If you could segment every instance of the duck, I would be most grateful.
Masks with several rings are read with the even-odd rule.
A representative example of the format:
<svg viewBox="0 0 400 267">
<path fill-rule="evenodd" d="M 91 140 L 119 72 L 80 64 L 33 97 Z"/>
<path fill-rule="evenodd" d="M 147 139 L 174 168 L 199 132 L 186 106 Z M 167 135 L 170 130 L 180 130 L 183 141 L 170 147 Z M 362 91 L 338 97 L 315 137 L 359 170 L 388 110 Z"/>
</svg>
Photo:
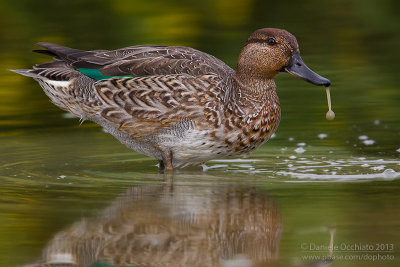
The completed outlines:
<svg viewBox="0 0 400 267">
<path fill-rule="evenodd" d="M 330 86 L 330 81 L 308 68 L 301 57 L 298 43 L 294 35 L 283 29 L 263 28 L 257 30 L 249 36 L 239 54 L 236 71 L 214 56 L 189 47 L 158 45 L 137 45 L 115 50 L 101 50 L 85 51 L 45 42 L 36 43 L 44 49 L 32 50 L 53 57 L 53 61 L 35 65 L 30 69 L 18 69 L 10 70 L 19 74 L 30 77 L 37 81 L 45 93 L 55 105 L 81 119 L 93 121 L 101 126 L 128 148 L 158 160 L 160 171 L 171 171 L 175 168 L 190 165 L 199 165 L 213 159 L 237 156 L 251 152 L 266 142 L 276 131 L 281 118 L 281 110 L 274 79 L 279 73 L 285 72 L 318 86 Z"/>
</svg>

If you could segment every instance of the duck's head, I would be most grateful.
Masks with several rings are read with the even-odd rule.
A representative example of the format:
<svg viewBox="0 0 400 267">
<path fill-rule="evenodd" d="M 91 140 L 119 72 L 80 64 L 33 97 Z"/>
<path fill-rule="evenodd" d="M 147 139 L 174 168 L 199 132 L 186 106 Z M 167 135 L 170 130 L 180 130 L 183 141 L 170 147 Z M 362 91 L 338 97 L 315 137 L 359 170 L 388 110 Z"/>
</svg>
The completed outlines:
<svg viewBox="0 0 400 267">
<path fill-rule="evenodd" d="M 314 72 L 306 66 L 301 57 L 297 41 L 295 37 L 285 30 L 272 28 L 264 28 L 256 31 L 249 37 L 240 55 L 238 65 L 238 72 L 246 73 L 246 75 L 257 76 L 261 78 L 271 79 L 280 72 L 287 72 L 295 76 L 303 79 L 315 85 L 324 86 L 330 86 L 330 81 Z"/>
</svg>

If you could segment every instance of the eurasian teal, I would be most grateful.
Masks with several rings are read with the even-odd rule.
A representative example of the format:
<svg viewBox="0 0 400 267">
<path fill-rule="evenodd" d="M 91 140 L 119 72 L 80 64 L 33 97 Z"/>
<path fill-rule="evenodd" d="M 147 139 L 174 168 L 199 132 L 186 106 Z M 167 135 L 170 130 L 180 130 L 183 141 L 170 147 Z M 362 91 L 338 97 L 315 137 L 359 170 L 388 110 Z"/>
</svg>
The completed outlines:
<svg viewBox="0 0 400 267">
<path fill-rule="evenodd" d="M 32 69 L 12 70 L 20 74 L 31 77 L 37 81 L 55 105 L 85 120 L 90 120 L 97 123 L 129 148 L 159 160 L 160 169 L 166 168 L 171 171 L 174 167 L 192 164 L 200 164 L 212 159 L 238 155 L 251 152 L 269 139 L 276 130 L 280 121 L 281 113 L 279 100 L 275 90 L 274 77 L 281 72 L 286 72 L 303 79 L 315 85 L 329 86 L 330 81 L 310 70 L 301 59 L 297 39 L 285 30 L 269 28 L 256 30 L 249 38 L 240 52 L 236 71 L 217 58 L 189 47 L 142 45 L 129 47 L 111 51 L 105 50 L 85 51 L 73 49 L 50 43 L 37 43 L 46 50 L 34 50 L 37 52 L 53 56 L 55 60 L 50 62 L 36 65 Z"/>
</svg>

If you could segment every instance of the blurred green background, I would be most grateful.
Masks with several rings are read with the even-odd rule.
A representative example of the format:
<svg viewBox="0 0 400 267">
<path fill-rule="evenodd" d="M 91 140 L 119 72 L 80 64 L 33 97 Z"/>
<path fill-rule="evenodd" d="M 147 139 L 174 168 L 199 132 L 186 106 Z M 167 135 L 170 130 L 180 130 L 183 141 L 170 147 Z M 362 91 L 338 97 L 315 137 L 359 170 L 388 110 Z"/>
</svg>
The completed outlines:
<svg viewBox="0 0 400 267">
<path fill-rule="evenodd" d="M 399 254 L 400 211 L 399 182 L 374 180 L 374 174 L 389 168 L 400 173 L 400 77 L 398 73 L 400 38 L 400 2 L 393 0 L 263 1 L 257 0 L 157 1 L 134 1 L 122 0 L 104 1 L 18 0 L 0 0 L 0 213 L 0 266 L 12 266 L 34 261 L 48 240 L 57 232 L 83 216 L 90 216 L 103 208 L 126 187 L 160 182 L 146 175 L 158 173 L 153 160 L 128 150 L 94 124 L 87 122 L 80 126 L 77 119 L 71 119 L 49 101 L 35 81 L 8 71 L 6 69 L 28 68 L 35 64 L 48 61 L 48 57 L 30 52 L 37 42 L 45 41 L 85 50 L 114 49 L 137 44 L 161 44 L 190 46 L 218 57 L 234 68 L 241 48 L 248 36 L 258 28 L 273 27 L 286 29 L 297 37 L 303 59 L 310 68 L 331 80 L 332 105 L 337 117 L 333 122 L 324 120 L 327 109 L 325 90 L 284 74 L 277 76 L 277 90 L 281 101 L 282 119 L 276 137 L 257 150 L 251 158 L 259 160 L 250 167 L 261 172 L 253 174 L 251 179 L 237 170 L 250 171 L 245 167 L 231 165 L 208 173 L 215 176 L 215 183 L 207 178 L 207 185 L 212 187 L 226 176 L 234 182 L 248 179 L 248 183 L 271 194 L 281 211 L 283 219 L 283 232 L 280 246 L 282 266 L 294 263 L 299 256 L 299 246 L 305 235 L 301 230 L 335 225 L 340 239 L 352 242 L 396 242 L 396 262 L 378 262 L 387 266 L 397 266 Z M 329 155 L 339 169 L 333 167 L 309 168 L 307 173 L 321 175 L 328 173 L 335 179 L 358 174 L 373 178 L 370 183 L 331 182 L 328 175 L 323 184 L 306 179 L 308 183 L 286 183 L 299 180 L 294 176 L 282 175 L 291 164 L 301 167 L 301 161 L 287 162 L 298 142 L 306 142 L 305 160 L 321 159 Z M 358 138 L 364 134 L 376 143 L 366 146 Z M 193 172 L 179 177 L 190 186 Z M 343 261 L 334 266 L 355 266 L 357 262 Z M 327 236 L 316 232 L 310 238 L 325 240 Z M 321 140 L 316 137 L 321 133 L 328 133 L 328 139 Z M 367 260 L 364 266 L 378 266 Z"/>
</svg>

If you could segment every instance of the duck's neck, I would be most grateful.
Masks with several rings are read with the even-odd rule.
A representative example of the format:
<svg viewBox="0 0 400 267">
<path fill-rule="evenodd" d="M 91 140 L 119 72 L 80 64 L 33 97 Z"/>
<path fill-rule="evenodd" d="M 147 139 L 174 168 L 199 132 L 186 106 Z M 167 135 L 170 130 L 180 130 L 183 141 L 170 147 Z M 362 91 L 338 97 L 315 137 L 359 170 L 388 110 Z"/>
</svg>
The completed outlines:
<svg viewBox="0 0 400 267">
<path fill-rule="evenodd" d="M 238 68 L 234 77 L 233 95 L 232 95 L 239 110 L 239 114 L 242 110 L 244 116 L 249 115 L 256 115 L 269 106 L 279 106 L 279 101 L 278 97 L 276 93 L 276 86 L 273 77 L 271 78 L 260 77 L 257 73 L 244 70 Z"/>
<path fill-rule="evenodd" d="M 235 74 L 233 78 L 234 85 L 232 94 L 236 103 L 234 104 L 238 105 L 239 109 L 243 109 L 245 115 L 257 115 L 253 113 L 259 112 L 269 106 L 275 105 L 279 106 L 279 101 L 275 90 L 276 86 L 273 78 L 279 73 L 273 69 L 267 66 L 272 62 L 267 62 L 264 55 L 260 49 L 254 49 L 254 46 L 249 45 L 245 45 L 238 58 L 238 62 Z"/>
</svg>

